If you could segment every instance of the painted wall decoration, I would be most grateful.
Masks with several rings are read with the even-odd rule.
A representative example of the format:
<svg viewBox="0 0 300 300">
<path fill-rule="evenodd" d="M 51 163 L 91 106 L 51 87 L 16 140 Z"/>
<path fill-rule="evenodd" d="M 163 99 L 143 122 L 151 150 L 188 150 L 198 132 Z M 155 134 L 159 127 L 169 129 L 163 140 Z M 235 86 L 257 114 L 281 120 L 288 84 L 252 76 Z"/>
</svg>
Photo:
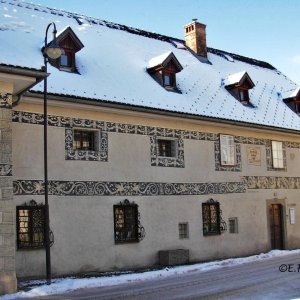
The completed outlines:
<svg viewBox="0 0 300 300">
<path fill-rule="evenodd" d="M 0 93 L 0 108 L 5 108 L 9 109 L 12 108 L 12 94 L 8 93 Z"/>
<path fill-rule="evenodd" d="M 87 181 L 57 181 L 51 180 L 49 183 L 49 195 L 64 196 L 166 196 L 171 195 L 175 196 L 186 195 L 228 194 L 229 193 L 243 193 L 246 191 L 244 182 L 230 182 L 208 183 L 178 183 L 144 182 L 109 182 Z M 15 180 L 13 184 L 14 190 L 14 195 L 44 195 L 44 185 L 42 180 Z"/>
<path fill-rule="evenodd" d="M 260 147 L 248 146 L 247 149 L 247 159 L 248 165 L 252 165 L 259 166 L 261 165 L 261 149 Z"/>
</svg>

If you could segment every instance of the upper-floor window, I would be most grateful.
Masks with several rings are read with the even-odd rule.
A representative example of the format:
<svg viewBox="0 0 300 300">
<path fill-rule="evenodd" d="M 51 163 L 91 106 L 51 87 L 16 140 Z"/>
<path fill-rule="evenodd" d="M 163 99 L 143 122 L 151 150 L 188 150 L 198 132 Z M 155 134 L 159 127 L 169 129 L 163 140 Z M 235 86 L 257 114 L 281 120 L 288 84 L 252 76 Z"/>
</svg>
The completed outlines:
<svg viewBox="0 0 300 300">
<path fill-rule="evenodd" d="M 183 68 L 175 56 L 172 52 L 169 52 L 154 58 L 149 61 L 147 69 L 148 73 L 160 84 L 168 90 L 173 90 L 178 91 L 176 84 L 176 73 L 180 72 Z"/>
<path fill-rule="evenodd" d="M 273 168 L 276 169 L 282 169 L 284 168 L 284 164 L 283 147 L 283 143 L 278 141 L 272 141 L 272 154 Z"/>
<path fill-rule="evenodd" d="M 16 209 L 17 231 L 17 249 L 32 249 L 41 248 L 45 247 L 45 205 L 33 206 L 29 206 L 17 206 Z"/>
<path fill-rule="evenodd" d="M 253 88 L 255 86 L 253 82 L 247 72 L 243 71 L 244 72 L 241 72 L 229 75 L 224 81 L 225 85 L 225 88 L 229 91 L 231 95 L 241 102 L 244 105 L 252 107 L 254 106 L 250 103 L 249 90 Z"/>
<path fill-rule="evenodd" d="M 162 139 L 157 139 L 157 156 L 166 157 L 176 157 L 177 151 L 177 144 L 176 140 Z"/>
<path fill-rule="evenodd" d="M 235 147 L 234 136 L 230 135 L 220 135 L 220 149 L 221 161 L 221 165 L 227 166 L 231 166 L 235 165 Z"/>
<path fill-rule="evenodd" d="M 95 141 L 97 137 L 96 138 L 97 131 L 93 131 L 85 130 L 74 129 L 74 135 L 73 146 L 74 150 L 96 151 L 99 149 L 96 149 L 96 145 Z"/>
</svg>

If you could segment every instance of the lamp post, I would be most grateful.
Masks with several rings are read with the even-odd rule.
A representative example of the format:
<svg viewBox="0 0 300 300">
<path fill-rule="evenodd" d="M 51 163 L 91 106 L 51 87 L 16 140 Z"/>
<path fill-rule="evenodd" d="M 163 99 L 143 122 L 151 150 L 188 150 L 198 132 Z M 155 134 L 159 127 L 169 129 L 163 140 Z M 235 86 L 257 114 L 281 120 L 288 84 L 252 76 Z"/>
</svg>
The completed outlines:
<svg viewBox="0 0 300 300">
<path fill-rule="evenodd" d="M 47 111 L 47 77 L 45 77 L 44 82 L 44 179 L 45 201 L 45 237 L 46 259 L 46 272 L 47 284 L 51 284 L 51 266 L 50 243 L 50 229 L 49 214 L 48 191 L 48 171 L 47 148 L 47 126 L 48 122 Z M 57 30 L 56 29 L 55 23 L 51 22 L 53 23 L 48 24 L 45 35 L 45 44 L 43 50 L 42 48 L 44 59 L 44 65 L 43 69 L 47 74 L 47 64 L 49 59 L 57 59 L 62 55 L 62 51 L 57 44 L 56 37 Z M 48 31 L 51 25 L 54 27 L 53 32 L 53 39 L 48 46 L 47 39 Z"/>
</svg>

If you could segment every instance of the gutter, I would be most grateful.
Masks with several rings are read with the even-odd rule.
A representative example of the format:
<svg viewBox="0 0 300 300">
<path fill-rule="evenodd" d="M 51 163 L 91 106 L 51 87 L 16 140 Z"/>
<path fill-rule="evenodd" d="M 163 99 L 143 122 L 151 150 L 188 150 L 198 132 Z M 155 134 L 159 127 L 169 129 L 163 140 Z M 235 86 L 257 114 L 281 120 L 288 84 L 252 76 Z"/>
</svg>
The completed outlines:
<svg viewBox="0 0 300 300">
<path fill-rule="evenodd" d="M 12 105 L 13 107 L 17 105 L 20 101 L 23 95 L 34 86 L 38 83 L 40 82 L 50 75 L 50 73 L 45 73 L 42 68 L 41 70 L 28 68 L 18 67 L 10 65 L 6 65 L 0 64 L 0 72 L 16 75 L 18 75 L 36 78 L 36 82 L 35 82 L 19 92 L 18 94 L 12 96 L 14 97 Z"/>
<path fill-rule="evenodd" d="M 138 106 L 130 104 L 126 104 L 118 103 L 112 101 L 99 99 L 85 98 L 80 97 L 76 96 L 71 96 L 55 94 L 50 94 L 47 95 L 49 100 L 69 102 L 74 103 L 97 106 L 100 106 L 108 108 L 132 110 L 139 112 L 156 114 L 161 115 L 180 118 L 216 123 L 239 126 L 244 127 L 248 127 L 279 132 L 299 135 L 300 131 L 293 129 L 289 129 L 271 126 L 232 120 L 214 117 L 210 117 L 192 114 L 187 113 L 175 112 L 161 109 L 157 108 L 153 108 L 144 106 Z M 38 92 L 30 91 L 25 94 L 29 97 L 43 98 L 43 92 Z"/>
</svg>

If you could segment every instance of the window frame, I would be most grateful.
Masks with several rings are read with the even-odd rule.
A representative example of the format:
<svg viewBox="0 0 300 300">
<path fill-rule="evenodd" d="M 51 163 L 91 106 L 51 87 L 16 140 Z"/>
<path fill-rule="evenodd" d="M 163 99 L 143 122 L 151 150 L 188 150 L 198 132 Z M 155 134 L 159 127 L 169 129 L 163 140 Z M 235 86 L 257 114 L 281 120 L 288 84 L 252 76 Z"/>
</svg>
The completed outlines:
<svg viewBox="0 0 300 300">
<path fill-rule="evenodd" d="M 238 89 L 238 93 L 239 99 L 241 102 L 241 103 L 246 104 L 248 104 L 250 100 L 249 95 L 249 91 L 248 89 L 239 87 Z"/>
<path fill-rule="evenodd" d="M 177 139 L 160 138 L 159 136 L 156 141 L 156 149 L 157 157 L 162 158 L 172 158 L 176 159 L 178 156 L 178 143 Z M 166 146 L 167 145 L 166 149 L 163 149 L 165 145 Z M 164 154 L 163 152 L 165 152 L 165 156 Z"/>
<path fill-rule="evenodd" d="M 45 237 L 45 205 L 36 205 L 34 206 L 24 205 L 22 206 L 16 206 L 16 216 L 17 244 L 17 249 L 20 250 L 24 249 L 28 250 L 33 249 L 41 249 L 45 248 L 46 244 Z M 38 226 L 38 224 L 34 224 L 34 218 L 33 214 L 37 211 L 41 211 L 41 218 L 42 226 Z M 26 227 L 21 227 L 21 222 L 27 222 L 21 219 L 27 217 L 28 219 L 27 224 L 28 222 L 27 230 L 29 231 L 25 234 L 21 232 L 21 228 L 26 228 Z M 42 242 L 35 242 L 34 239 L 35 230 L 40 229 L 37 233 L 42 234 Z M 21 234 L 28 235 L 28 241 L 23 241 L 20 237 Z M 20 211 L 24 211 L 27 210 L 29 215 L 25 216 L 20 215 Z"/>
<path fill-rule="evenodd" d="M 282 141 L 278 141 L 272 140 L 271 143 L 272 162 L 272 164 L 273 169 L 275 169 L 280 170 L 285 168 L 284 163 L 283 143 Z M 281 146 L 278 148 L 279 144 Z"/>
<path fill-rule="evenodd" d="M 189 223 L 187 222 L 181 222 L 179 223 L 178 224 L 178 228 L 179 238 L 180 240 L 185 239 L 189 239 Z"/>
<path fill-rule="evenodd" d="M 237 164 L 236 157 L 236 153 L 234 137 L 233 135 L 221 134 L 220 135 L 220 164 L 223 166 L 234 166 Z M 229 156 L 229 159 L 225 160 L 225 156 Z"/>
<path fill-rule="evenodd" d="M 97 148 L 96 143 L 97 137 L 98 139 L 100 138 L 96 136 L 98 133 L 98 131 L 79 128 L 74 128 L 73 131 L 73 150 L 78 151 L 98 151 L 100 150 L 95 148 Z M 83 140 L 83 134 L 87 134 L 87 133 L 91 135 L 92 137 L 92 141 L 88 141 L 92 144 L 91 150 L 89 147 L 88 149 L 83 147 L 83 143 L 87 141 L 85 140 Z M 79 142 L 80 144 L 80 148 L 79 148 L 76 146 L 77 142 L 76 137 L 76 133 L 80 132 L 80 138 Z"/>
<path fill-rule="evenodd" d="M 168 71 L 164 71 L 162 72 L 162 76 L 163 86 L 167 89 L 176 89 L 176 77 L 175 73 L 167 72 Z M 166 84 L 165 76 L 166 77 L 168 77 L 170 82 L 170 84 Z"/>
<path fill-rule="evenodd" d="M 228 232 L 231 234 L 237 234 L 238 232 L 238 218 L 236 217 L 231 217 L 233 218 L 228 218 Z M 234 222 L 234 225 L 232 229 L 231 222 Z"/>
<path fill-rule="evenodd" d="M 129 203 L 129 200 L 128 203 L 122 204 L 118 204 L 113 206 L 114 220 L 114 238 L 115 244 L 134 243 L 139 242 L 139 232 L 138 209 L 138 205 L 134 203 Z M 117 220 L 118 215 L 115 210 L 121 210 L 123 213 L 123 221 L 124 225 L 122 230 L 118 230 L 118 221 L 120 220 Z M 133 219 L 134 219 L 134 223 L 132 224 L 128 224 L 128 219 L 130 219 L 126 213 L 126 211 L 130 211 L 128 210 L 133 210 L 134 214 Z M 132 225 L 133 226 L 134 232 L 134 236 L 133 238 L 129 237 L 128 236 L 129 229 Z M 119 237 L 122 236 L 123 234 L 123 237 Z"/>
<path fill-rule="evenodd" d="M 203 236 L 220 235 L 221 235 L 221 226 L 220 207 L 220 203 L 212 200 L 209 201 L 204 203 L 202 203 L 202 216 L 203 232 Z M 215 220 L 212 219 L 214 218 Z"/>
<path fill-rule="evenodd" d="M 70 49 L 65 49 L 64 47 L 63 52 L 63 54 L 62 55 L 58 60 L 59 69 L 63 71 L 75 72 L 75 51 Z M 67 58 L 67 63 L 66 65 L 61 63 L 61 57 L 64 56 L 68 57 Z"/>
</svg>

